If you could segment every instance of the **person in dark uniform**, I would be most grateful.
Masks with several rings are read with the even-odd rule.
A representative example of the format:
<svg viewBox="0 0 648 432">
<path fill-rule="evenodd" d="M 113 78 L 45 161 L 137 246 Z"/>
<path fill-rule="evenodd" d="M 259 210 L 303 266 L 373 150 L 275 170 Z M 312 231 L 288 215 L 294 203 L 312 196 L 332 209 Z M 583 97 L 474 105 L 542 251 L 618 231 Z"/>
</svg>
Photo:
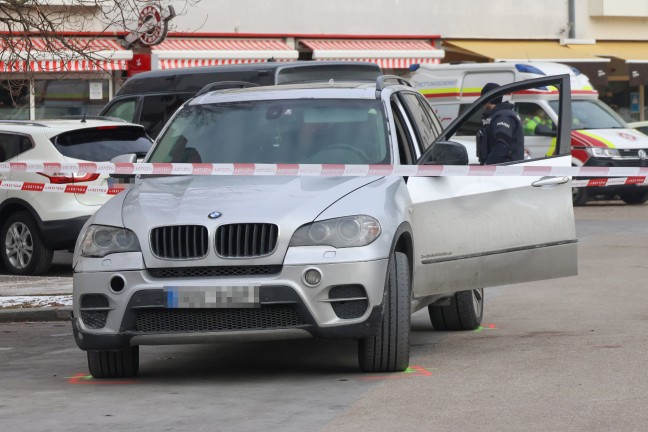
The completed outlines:
<svg viewBox="0 0 648 432">
<path fill-rule="evenodd" d="M 485 110 L 482 116 L 482 125 L 477 134 L 477 155 L 481 165 L 487 165 L 520 160 L 524 160 L 524 139 L 523 128 L 519 117 L 513 108 L 512 103 L 502 102 L 501 96 L 492 100 L 485 105 Z M 494 83 L 487 83 L 481 91 L 482 95 L 499 86 Z"/>
</svg>

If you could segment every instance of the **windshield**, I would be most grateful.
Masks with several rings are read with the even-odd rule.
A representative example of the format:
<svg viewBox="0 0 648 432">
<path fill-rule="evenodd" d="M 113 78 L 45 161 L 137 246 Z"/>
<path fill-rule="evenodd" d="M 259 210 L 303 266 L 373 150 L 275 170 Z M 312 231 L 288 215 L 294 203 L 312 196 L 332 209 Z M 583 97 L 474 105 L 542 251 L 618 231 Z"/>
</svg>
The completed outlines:
<svg viewBox="0 0 648 432">
<path fill-rule="evenodd" d="M 613 110 L 599 100 L 572 100 L 572 130 L 597 129 L 626 128 L 625 123 Z M 549 104 L 556 113 L 558 112 L 558 101 L 550 101 Z"/>
<path fill-rule="evenodd" d="M 319 164 L 328 163 L 351 164 L 368 164 L 391 163 L 383 110 L 380 100 L 327 99 L 301 99 L 297 100 L 257 101 L 185 106 L 174 118 L 150 155 L 148 162 L 201 163 L 286 163 Z"/>
</svg>

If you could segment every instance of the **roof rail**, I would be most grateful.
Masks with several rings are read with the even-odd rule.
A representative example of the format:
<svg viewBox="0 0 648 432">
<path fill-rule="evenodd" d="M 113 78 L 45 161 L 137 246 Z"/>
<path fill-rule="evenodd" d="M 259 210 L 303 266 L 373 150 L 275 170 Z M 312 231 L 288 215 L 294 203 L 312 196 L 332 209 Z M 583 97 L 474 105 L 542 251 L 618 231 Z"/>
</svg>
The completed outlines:
<svg viewBox="0 0 648 432">
<path fill-rule="evenodd" d="M 0 124 L 5 124 L 26 125 L 30 125 L 42 127 L 49 127 L 48 125 L 29 120 L 0 120 Z"/>
<path fill-rule="evenodd" d="M 76 119 L 81 120 L 85 119 L 86 120 L 102 120 L 118 122 L 128 122 L 123 119 L 118 117 L 106 116 L 98 116 L 76 115 L 65 115 L 57 117 L 50 119 L 57 120 L 74 120 Z"/>
<path fill-rule="evenodd" d="M 216 82 L 208 84 L 198 91 L 194 97 L 200 96 L 201 95 L 212 91 L 226 89 L 235 88 L 239 88 L 258 87 L 259 85 L 254 83 L 242 81 L 223 81 L 221 82 Z"/>
<path fill-rule="evenodd" d="M 394 75 L 380 75 L 376 80 L 376 97 L 379 97 L 381 91 L 387 86 L 389 81 L 396 81 L 396 84 L 403 85 L 410 87 L 412 87 L 411 83 L 406 79 L 402 77 Z"/>
</svg>

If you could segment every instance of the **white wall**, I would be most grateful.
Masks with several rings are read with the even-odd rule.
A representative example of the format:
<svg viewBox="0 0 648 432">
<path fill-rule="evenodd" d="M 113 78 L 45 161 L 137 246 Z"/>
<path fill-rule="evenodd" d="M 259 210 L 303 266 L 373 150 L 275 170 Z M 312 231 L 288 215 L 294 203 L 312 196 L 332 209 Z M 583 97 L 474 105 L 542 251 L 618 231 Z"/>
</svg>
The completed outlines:
<svg viewBox="0 0 648 432">
<path fill-rule="evenodd" d="M 286 34 L 411 35 L 440 35 L 446 38 L 503 38 L 556 39 L 567 36 L 567 0 L 238 0 L 201 0 L 198 5 L 183 11 L 181 6 L 185 2 L 177 0 L 172 2 L 180 15 L 171 22 L 174 31 L 192 31 L 210 33 L 228 33 L 232 32 Z"/>
<path fill-rule="evenodd" d="M 599 16 L 590 16 L 590 6 L 596 14 L 596 2 L 590 4 L 589 0 L 576 0 L 576 14 L 577 18 L 576 27 L 576 37 L 585 39 L 590 38 L 601 40 L 648 40 L 648 18 L 624 16 L 623 17 Z M 617 0 L 618 3 L 623 3 L 625 0 Z"/>
</svg>

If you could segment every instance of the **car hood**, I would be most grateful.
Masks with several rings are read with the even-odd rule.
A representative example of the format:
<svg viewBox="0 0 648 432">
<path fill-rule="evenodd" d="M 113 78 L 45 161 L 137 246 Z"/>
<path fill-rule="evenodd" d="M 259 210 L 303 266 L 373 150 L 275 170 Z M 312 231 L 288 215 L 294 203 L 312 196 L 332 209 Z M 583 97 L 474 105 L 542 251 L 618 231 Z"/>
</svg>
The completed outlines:
<svg viewBox="0 0 648 432">
<path fill-rule="evenodd" d="M 346 195 L 374 181 L 378 177 L 303 177 L 259 176 L 171 176 L 143 179 L 132 187 L 124 201 L 122 215 L 125 227 L 134 231 L 140 240 L 144 260 L 148 268 L 184 266 L 188 264 L 181 260 L 164 260 L 154 256 L 147 244 L 151 229 L 155 227 L 174 225 L 201 225 L 207 227 L 211 237 L 218 226 L 233 223 L 273 223 L 279 227 L 279 237 L 276 252 L 269 256 L 252 260 L 246 264 L 281 264 L 293 232 L 302 225 L 312 221 L 327 208 Z M 211 251 L 205 258 L 194 261 L 194 265 L 228 265 Z M 213 220 L 207 217 L 211 212 L 217 212 L 221 215 Z M 240 261 L 237 265 L 245 265 L 246 261 Z"/>
<path fill-rule="evenodd" d="M 584 142 L 580 145 L 599 147 L 606 147 L 622 149 L 633 149 L 648 148 L 648 137 L 645 135 L 633 129 L 590 129 L 586 130 L 573 130 L 573 138 L 579 138 Z"/>
<path fill-rule="evenodd" d="M 276 223 L 288 214 L 298 215 L 302 223 L 312 221 L 316 216 L 333 203 L 350 192 L 374 181 L 376 177 L 329 177 L 201 176 L 176 177 L 152 178 L 145 179 L 133 187 L 125 200 L 123 208 L 123 219 L 126 226 L 138 225 L 144 223 L 150 227 L 180 223 L 190 223 L 205 224 L 208 220 L 208 214 L 212 212 L 222 213 L 218 223 L 272 222 Z"/>
</svg>

